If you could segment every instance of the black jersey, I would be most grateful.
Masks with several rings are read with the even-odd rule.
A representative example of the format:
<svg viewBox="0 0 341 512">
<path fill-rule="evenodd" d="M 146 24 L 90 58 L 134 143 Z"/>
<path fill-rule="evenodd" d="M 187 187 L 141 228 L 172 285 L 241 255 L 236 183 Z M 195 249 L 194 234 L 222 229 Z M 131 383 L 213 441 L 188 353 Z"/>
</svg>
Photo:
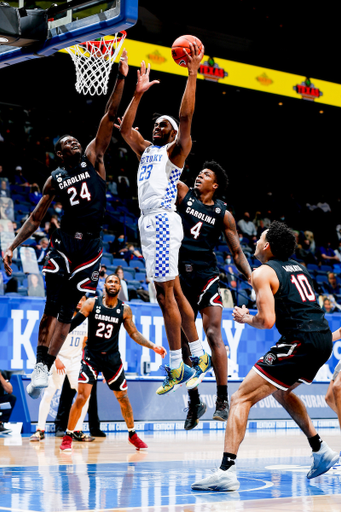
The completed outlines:
<svg viewBox="0 0 341 512">
<path fill-rule="evenodd" d="M 178 212 L 181 216 L 184 232 L 184 236 L 180 250 L 179 259 L 180 264 L 191 264 L 194 270 L 201 271 L 214 271 L 218 272 L 216 258 L 214 253 L 214 249 L 218 242 L 223 228 L 224 217 L 227 205 L 222 201 L 217 198 L 211 206 L 203 204 L 196 196 L 194 189 L 190 189 L 178 207 Z"/>
<path fill-rule="evenodd" d="M 109 308 L 104 306 L 102 296 L 96 298 L 94 307 L 88 318 L 88 338 L 86 346 L 86 350 L 93 352 L 110 354 L 117 353 L 119 357 L 119 331 L 123 320 L 124 304 L 119 298 L 115 308 Z"/>
<path fill-rule="evenodd" d="M 283 261 L 272 259 L 265 264 L 272 268 L 276 272 L 280 285 L 278 291 L 274 296 L 275 300 L 276 326 L 281 335 L 289 336 L 293 335 L 298 336 L 300 332 L 310 332 L 325 331 L 329 328 L 329 324 L 325 318 L 324 313 L 317 301 L 313 286 L 312 280 L 306 268 L 293 260 Z"/>
<path fill-rule="evenodd" d="M 66 170 L 60 167 L 51 173 L 53 187 L 58 191 L 58 196 L 63 206 L 64 214 L 61 221 L 61 229 L 72 234 L 76 232 L 87 233 L 91 233 L 99 235 L 103 221 L 106 204 L 106 182 L 99 175 L 86 156 L 82 156 L 81 161 L 72 170 Z"/>
</svg>

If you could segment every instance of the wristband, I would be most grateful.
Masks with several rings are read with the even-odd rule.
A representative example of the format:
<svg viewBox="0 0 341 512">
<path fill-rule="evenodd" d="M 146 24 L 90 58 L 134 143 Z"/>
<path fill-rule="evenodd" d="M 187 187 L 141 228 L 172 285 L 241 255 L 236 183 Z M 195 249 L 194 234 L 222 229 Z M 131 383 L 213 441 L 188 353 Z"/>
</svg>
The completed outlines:
<svg viewBox="0 0 341 512">
<path fill-rule="evenodd" d="M 117 75 L 117 79 L 121 79 L 125 80 L 126 78 L 126 76 L 119 72 Z"/>
</svg>

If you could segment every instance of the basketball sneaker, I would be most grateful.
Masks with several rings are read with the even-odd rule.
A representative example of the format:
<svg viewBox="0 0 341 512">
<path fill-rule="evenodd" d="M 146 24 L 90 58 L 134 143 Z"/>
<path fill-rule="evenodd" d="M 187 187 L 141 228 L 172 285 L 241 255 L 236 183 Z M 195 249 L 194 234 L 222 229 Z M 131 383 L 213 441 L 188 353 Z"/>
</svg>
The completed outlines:
<svg viewBox="0 0 341 512">
<path fill-rule="evenodd" d="M 39 388 L 37 389 L 46 388 L 48 385 L 49 371 L 47 365 L 46 365 L 41 362 L 40 363 L 36 363 L 33 371 L 31 375 L 31 383 L 34 388 Z"/>
<path fill-rule="evenodd" d="M 216 402 L 216 407 L 215 411 L 213 415 L 213 420 L 220 421 L 227 421 L 229 412 L 229 404 L 228 400 L 224 400 L 224 399 L 218 396 Z"/>
<path fill-rule="evenodd" d="M 38 399 L 40 397 L 42 390 L 42 389 L 34 387 L 32 384 L 33 383 L 29 383 L 26 389 L 27 392 L 30 397 L 34 399 Z"/>
<path fill-rule="evenodd" d="M 235 491 L 239 489 L 240 483 L 237 478 L 236 471 L 236 466 L 234 463 L 229 469 L 225 471 L 220 469 L 220 468 L 209 476 L 201 480 L 194 483 L 191 487 L 193 490 L 210 491 L 216 491 L 220 492 L 229 491 Z"/>
<path fill-rule="evenodd" d="M 190 430 L 194 428 L 199 422 L 199 418 L 201 418 L 205 413 L 207 409 L 207 405 L 205 403 L 201 402 L 198 404 L 193 404 L 189 401 L 187 416 L 184 425 L 184 429 L 186 430 Z"/>
<path fill-rule="evenodd" d="M 182 362 L 179 367 L 175 369 L 171 369 L 167 364 L 164 368 L 167 374 L 161 386 L 157 389 L 156 394 L 161 395 L 165 394 L 172 391 L 176 391 L 181 385 L 185 383 L 194 376 L 195 370 Z"/>
<path fill-rule="evenodd" d="M 332 466 L 338 462 L 339 458 L 339 453 L 335 452 L 328 446 L 326 442 L 322 441 L 320 449 L 318 452 L 313 452 L 312 455 L 313 460 L 311 468 L 307 475 L 307 479 L 311 479 L 321 475 L 328 471 Z"/>
<path fill-rule="evenodd" d="M 95 438 L 90 436 L 86 434 L 82 431 L 74 431 L 72 434 L 72 439 L 81 442 L 91 442 L 95 440 Z"/>
<path fill-rule="evenodd" d="M 186 387 L 189 389 L 193 389 L 199 386 L 206 374 L 212 367 L 211 359 L 210 355 L 204 352 L 203 356 L 197 357 L 190 356 L 190 360 L 192 361 L 195 373 L 191 379 L 187 381 Z"/>
<path fill-rule="evenodd" d="M 133 445 L 136 449 L 137 450 L 144 450 L 148 448 L 147 444 L 142 441 L 135 432 L 131 437 L 128 437 L 128 439 L 129 443 Z"/>
<path fill-rule="evenodd" d="M 60 450 L 64 452 L 71 452 L 72 450 L 72 438 L 71 436 L 66 434 L 63 438 L 62 442 L 60 446 Z"/>
<path fill-rule="evenodd" d="M 38 429 L 30 438 L 30 441 L 32 441 L 36 442 L 44 439 L 45 438 L 45 434 L 44 431 Z"/>
</svg>

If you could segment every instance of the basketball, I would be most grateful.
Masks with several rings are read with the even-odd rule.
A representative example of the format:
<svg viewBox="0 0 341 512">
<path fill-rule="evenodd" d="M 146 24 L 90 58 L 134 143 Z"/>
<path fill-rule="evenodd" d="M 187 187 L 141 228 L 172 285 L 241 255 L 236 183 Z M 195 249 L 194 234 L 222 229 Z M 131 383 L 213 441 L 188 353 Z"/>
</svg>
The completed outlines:
<svg viewBox="0 0 341 512">
<path fill-rule="evenodd" d="M 197 37 L 190 35 L 185 35 L 179 37 L 173 42 L 171 51 L 173 60 L 179 65 L 183 67 L 187 67 L 188 61 L 188 56 L 186 52 L 189 52 L 191 55 L 190 43 L 197 43 L 200 52 L 203 46 L 201 41 Z"/>
</svg>

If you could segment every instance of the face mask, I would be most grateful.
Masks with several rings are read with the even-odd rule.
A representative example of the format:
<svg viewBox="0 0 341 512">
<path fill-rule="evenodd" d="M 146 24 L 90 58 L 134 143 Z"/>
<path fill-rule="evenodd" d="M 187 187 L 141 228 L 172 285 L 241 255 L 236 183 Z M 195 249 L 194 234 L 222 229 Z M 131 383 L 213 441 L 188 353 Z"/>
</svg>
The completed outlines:
<svg viewBox="0 0 341 512">
<path fill-rule="evenodd" d="M 124 240 L 124 238 L 118 238 L 119 243 L 120 242 L 123 242 Z"/>
<path fill-rule="evenodd" d="M 55 212 L 57 213 L 61 213 L 62 209 L 57 207 L 56 209 L 55 207 Z"/>
<path fill-rule="evenodd" d="M 102 278 L 105 274 L 105 271 L 103 270 L 101 270 L 99 274 Z"/>
</svg>

